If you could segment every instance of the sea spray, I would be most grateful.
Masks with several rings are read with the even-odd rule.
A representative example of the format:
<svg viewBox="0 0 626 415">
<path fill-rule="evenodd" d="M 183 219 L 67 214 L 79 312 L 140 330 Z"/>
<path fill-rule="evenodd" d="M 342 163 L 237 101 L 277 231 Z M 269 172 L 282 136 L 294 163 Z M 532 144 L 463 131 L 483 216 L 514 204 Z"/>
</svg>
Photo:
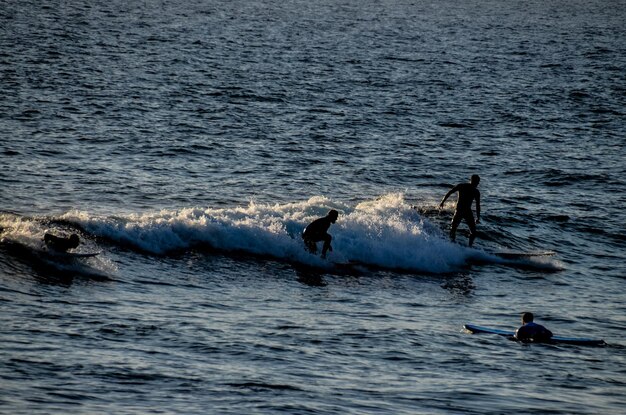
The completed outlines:
<svg viewBox="0 0 626 415">
<path fill-rule="evenodd" d="M 350 258 L 366 263 L 386 268 L 425 271 L 437 273 L 448 272 L 457 269 L 465 263 L 467 249 L 449 242 L 439 229 L 404 202 L 403 194 L 395 193 L 382 196 L 372 201 L 366 201 L 357 205 L 343 223 L 345 231 L 337 236 L 338 246 L 346 245 L 345 250 Z"/>
<path fill-rule="evenodd" d="M 96 236 L 106 238 L 114 242 L 147 252 L 162 255 L 169 252 L 201 247 L 269 256 L 280 259 L 314 265 L 322 265 L 328 262 L 305 251 L 300 235 L 305 226 L 318 217 L 325 215 L 329 209 L 337 209 L 340 213 L 339 221 L 328 230 L 333 237 L 333 252 L 329 254 L 327 261 L 343 263 L 353 261 L 379 267 L 439 273 L 453 271 L 463 265 L 467 257 L 467 249 L 449 242 L 438 228 L 405 203 L 403 195 L 394 193 L 351 206 L 322 197 L 315 197 L 305 201 L 279 205 L 249 203 L 246 207 L 224 208 L 189 208 L 120 216 L 93 216 L 86 212 L 73 211 L 63 215 L 63 219 L 75 223 Z"/>
<path fill-rule="evenodd" d="M 0 247 L 32 264 L 36 263 L 64 273 L 65 276 L 78 275 L 101 279 L 108 279 L 117 272 L 117 266 L 105 253 L 92 257 L 84 257 L 80 258 L 69 256 L 65 256 L 54 251 L 50 251 L 43 241 L 43 234 L 48 233 L 59 235 L 67 235 L 78 231 L 74 229 L 67 229 L 52 222 L 56 220 L 49 217 L 40 218 L 23 216 L 12 214 L 0 214 Z M 86 237 L 80 232 L 82 236 L 78 248 L 69 252 L 87 254 L 101 251 L 95 242 Z"/>
</svg>

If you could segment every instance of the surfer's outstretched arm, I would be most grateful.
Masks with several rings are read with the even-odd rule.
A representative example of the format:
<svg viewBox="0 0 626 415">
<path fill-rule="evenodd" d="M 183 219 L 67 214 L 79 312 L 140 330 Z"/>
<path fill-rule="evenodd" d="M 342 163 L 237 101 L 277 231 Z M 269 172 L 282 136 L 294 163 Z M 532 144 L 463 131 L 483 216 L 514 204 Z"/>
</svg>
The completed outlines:
<svg viewBox="0 0 626 415">
<path fill-rule="evenodd" d="M 477 191 L 476 193 L 476 197 L 475 201 L 476 205 L 476 223 L 479 223 L 480 221 L 481 208 L 480 201 L 480 192 Z"/>
<path fill-rule="evenodd" d="M 456 186 L 454 186 L 443 198 L 439 206 L 439 208 L 443 208 L 445 202 L 454 192 L 458 191 L 458 185 Z"/>
</svg>

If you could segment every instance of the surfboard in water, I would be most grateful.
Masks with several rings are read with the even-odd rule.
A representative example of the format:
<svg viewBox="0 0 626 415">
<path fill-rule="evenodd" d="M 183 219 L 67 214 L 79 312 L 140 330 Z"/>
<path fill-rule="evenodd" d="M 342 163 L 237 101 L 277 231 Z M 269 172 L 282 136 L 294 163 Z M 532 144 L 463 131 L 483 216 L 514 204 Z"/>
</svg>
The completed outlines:
<svg viewBox="0 0 626 415">
<path fill-rule="evenodd" d="M 553 256 L 557 253 L 553 251 L 530 251 L 526 252 L 522 251 L 496 251 L 491 253 L 494 255 L 506 259 L 518 259 L 535 257 L 546 256 Z"/>
<path fill-rule="evenodd" d="M 572 344 L 576 345 L 599 346 L 607 345 L 602 339 L 580 338 L 557 336 L 553 336 L 550 341 L 544 343 L 555 344 Z M 515 331 L 510 331 L 490 328 L 471 324 L 465 324 L 464 328 L 473 334 L 487 333 L 488 334 L 495 334 L 507 337 L 514 340 Z"/>
<path fill-rule="evenodd" d="M 70 259 L 87 258 L 94 257 L 100 254 L 100 252 L 83 253 L 58 251 L 51 249 L 44 249 L 37 252 L 42 254 L 53 258 L 66 259 Z"/>
<path fill-rule="evenodd" d="M 90 253 L 63 253 L 66 255 L 70 257 L 77 258 L 85 258 L 94 257 L 100 254 L 100 252 L 92 252 Z"/>
<path fill-rule="evenodd" d="M 40 259 L 57 261 L 67 261 L 75 259 L 95 257 L 102 252 L 90 252 L 86 253 L 78 252 L 69 252 L 59 251 L 43 246 L 36 246 L 34 247 L 30 244 L 6 238 L 0 238 L 0 246 L 6 249 L 9 249 L 22 255 L 32 255 Z"/>
</svg>

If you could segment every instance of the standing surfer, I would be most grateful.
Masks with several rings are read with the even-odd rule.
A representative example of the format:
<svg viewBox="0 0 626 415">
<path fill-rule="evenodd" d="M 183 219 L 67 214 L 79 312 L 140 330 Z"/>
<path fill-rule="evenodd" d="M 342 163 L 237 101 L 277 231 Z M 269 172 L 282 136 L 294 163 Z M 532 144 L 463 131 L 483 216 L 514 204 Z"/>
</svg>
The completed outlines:
<svg viewBox="0 0 626 415">
<path fill-rule="evenodd" d="M 477 175 L 472 175 L 469 183 L 461 183 L 455 186 L 445 195 L 438 208 L 442 209 L 446 200 L 455 192 L 459 192 L 455 212 L 452 221 L 450 233 L 450 237 L 453 242 L 455 241 L 457 227 L 463 219 L 470 228 L 469 245 L 471 247 L 476 236 L 476 223 L 480 223 L 480 193 L 477 188 L 481 178 Z M 476 219 L 475 221 L 471 207 L 474 199 L 476 203 Z"/>
<path fill-rule="evenodd" d="M 325 259 L 327 250 L 332 251 L 331 243 L 332 237 L 327 232 L 331 224 L 335 223 L 338 217 L 338 212 L 334 209 L 329 211 L 326 216 L 315 220 L 304 229 L 302 237 L 309 252 L 315 254 L 317 250 L 316 242 L 324 241 L 321 257 Z"/>
</svg>

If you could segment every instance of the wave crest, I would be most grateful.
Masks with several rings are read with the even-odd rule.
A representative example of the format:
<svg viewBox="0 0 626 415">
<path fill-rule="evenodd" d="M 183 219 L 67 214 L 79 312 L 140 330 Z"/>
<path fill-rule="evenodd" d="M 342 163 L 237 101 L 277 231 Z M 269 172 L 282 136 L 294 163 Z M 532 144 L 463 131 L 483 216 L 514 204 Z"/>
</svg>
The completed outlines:
<svg viewBox="0 0 626 415">
<path fill-rule="evenodd" d="M 253 202 L 244 207 L 216 209 L 195 207 L 176 210 L 163 210 L 152 213 L 115 216 L 94 216 L 86 212 L 74 211 L 66 213 L 60 219 L 79 226 L 93 235 L 149 253 L 160 254 L 200 247 L 229 251 L 240 251 L 313 265 L 322 265 L 327 262 L 306 252 L 300 234 L 308 223 L 334 209 L 340 211 L 340 217 L 329 231 L 333 238 L 333 252 L 329 254 L 329 261 L 342 263 L 352 261 L 380 267 L 441 273 L 456 270 L 465 263 L 469 254 L 468 249 L 449 242 L 440 229 L 405 202 L 401 193 L 387 195 L 352 206 L 322 197 L 314 197 L 306 201 L 279 205 L 257 204 Z"/>
</svg>

